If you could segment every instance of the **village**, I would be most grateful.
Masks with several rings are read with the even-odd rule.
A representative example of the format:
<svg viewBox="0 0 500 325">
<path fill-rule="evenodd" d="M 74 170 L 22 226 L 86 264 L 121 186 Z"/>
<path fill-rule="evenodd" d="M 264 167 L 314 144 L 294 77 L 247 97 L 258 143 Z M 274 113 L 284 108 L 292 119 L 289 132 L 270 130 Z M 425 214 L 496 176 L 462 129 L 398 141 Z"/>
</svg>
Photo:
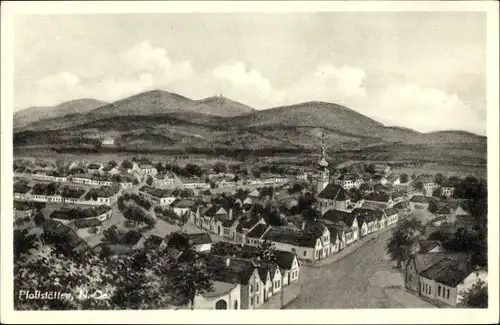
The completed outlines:
<svg viewBox="0 0 500 325">
<path fill-rule="evenodd" d="M 27 234 L 43 235 L 68 254 L 84 255 L 89 252 L 111 256 L 127 255 L 140 250 L 153 250 L 179 259 L 183 250 L 170 244 L 172 238 L 182 233 L 203 257 L 208 268 L 213 271 L 214 291 L 197 295 L 193 303 L 195 309 L 242 309 L 307 308 L 309 299 L 304 298 L 321 288 L 321 282 L 309 273 L 336 267 L 351 258 L 368 259 L 379 254 L 385 255 L 384 241 L 398 225 L 416 219 L 425 226 L 417 232 L 408 257 L 398 262 L 404 271 L 396 276 L 403 290 L 393 296 L 399 295 L 398 306 L 455 307 L 461 303 L 462 297 L 478 280 L 487 281 L 487 270 L 471 263 L 466 253 L 449 252 L 435 234 L 455 234 L 458 229 L 472 229 L 477 223 L 470 208 L 469 199 L 463 197 L 465 179 L 437 174 L 410 175 L 394 172 L 389 165 L 369 165 L 363 172 L 330 166 L 323 145 L 320 158 L 312 169 L 270 167 L 247 169 L 242 165 L 230 166 L 220 163 L 210 166 L 188 165 L 181 167 L 141 158 L 109 162 L 88 161 L 52 162 L 39 159 L 18 159 L 14 161 L 14 228 Z M 334 295 L 325 291 L 325 301 Z M 264 256 L 270 251 L 272 258 Z M 361 257 L 363 250 L 367 256 Z"/>
</svg>

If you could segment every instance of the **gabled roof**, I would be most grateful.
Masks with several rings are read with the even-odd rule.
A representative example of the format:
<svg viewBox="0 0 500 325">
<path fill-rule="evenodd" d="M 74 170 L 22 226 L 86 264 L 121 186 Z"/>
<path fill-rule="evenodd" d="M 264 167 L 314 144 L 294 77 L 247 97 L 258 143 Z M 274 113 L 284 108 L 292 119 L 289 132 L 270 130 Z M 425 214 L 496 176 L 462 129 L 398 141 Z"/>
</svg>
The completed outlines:
<svg viewBox="0 0 500 325">
<path fill-rule="evenodd" d="M 431 266 L 418 274 L 425 278 L 430 279 L 435 281 L 446 285 L 450 287 L 455 287 L 467 277 L 468 275 L 465 265 L 459 265 L 462 264 L 458 261 L 446 258 L 444 258 L 435 264 Z"/>
<path fill-rule="evenodd" d="M 364 196 L 364 199 L 370 201 L 381 202 L 388 203 L 391 197 L 388 194 L 380 192 L 372 192 Z"/>
<path fill-rule="evenodd" d="M 102 222 L 97 219 L 93 218 L 89 218 L 91 219 L 77 219 L 73 221 L 74 226 L 79 229 L 84 228 L 95 227 L 102 226 Z"/>
<path fill-rule="evenodd" d="M 285 269 L 288 270 L 292 268 L 294 259 L 297 257 L 294 253 L 285 251 L 277 250 L 276 249 L 274 253 L 275 261 L 281 269 Z"/>
<path fill-rule="evenodd" d="M 398 212 L 395 208 L 387 208 L 389 209 L 385 209 L 384 211 L 387 216 L 391 216 L 399 213 Z"/>
<path fill-rule="evenodd" d="M 311 234 L 306 234 L 302 232 L 295 231 L 281 230 L 270 228 L 266 233 L 263 238 L 263 239 L 276 242 L 285 243 L 296 246 L 303 247 L 315 247 L 318 237 Z"/>
<path fill-rule="evenodd" d="M 403 202 L 399 202 L 392 207 L 398 210 L 400 210 L 405 209 L 409 207 L 409 202 L 407 201 L 401 201 Z"/>
<path fill-rule="evenodd" d="M 449 207 L 445 206 L 441 207 L 438 211 L 437 214 L 451 214 L 451 211 Z"/>
<path fill-rule="evenodd" d="M 417 273 L 421 272 L 440 261 L 446 258 L 456 260 L 464 260 L 468 257 L 466 253 L 438 252 L 433 252 L 431 253 L 420 253 L 414 254 L 411 258 L 415 264 Z"/>
<path fill-rule="evenodd" d="M 308 220 L 304 221 L 304 227 L 303 232 L 307 234 L 311 234 L 314 236 L 318 237 L 322 236 L 326 228 L 324 224 L 320 222 L 317 221 L 313 221 Z"/>
<path fill-rule="evenodd" d="M 270 227 L 270 226 L 263 224 L 259 224 L 253 228 L 247 235 L 247 237 L 260 239 L 266 232 Z"/>
<path fill-rule="evenodd" d="M 375 210 L 359 208 L 355 208 L 354 210 L 353 208 L 352 214 L 356 216 L 358 219 L 358 223 L 362 223 L 361 219 L 362 220 L 366 222 L 371 222 L 376 220 L 383 215 L 383 214 L 382 210 Z"/>
<path fill-rule="evenodd" d="M 243 285 L 247 285 L 251 276 L 256 268 L 256 264 L 251 260 L 227 257 L 210 254 L 203 254 L 200 256 L 205 260 L 208 270 L 212 271 L 215 281 L 218 281 L 230 283 L 238 283 Z M 227 264 L 227 260 L 229 260 L 229 265 Z"/>
<path fill-rule="evenodd" d="M 438 241 L 426 240 L 422 240 L 420 241 L 419 242 L 419 247 L 420 245 L 419 253 L 427 253 L 433 249 L 441 246 L 441 243 Z"/>
<path fill-rule="evenodd" d="M 435 201 L 436 203 L 436 199 L 433 197 L 417 195 L 415 195 L 408 201 L 416 203 L 430 203 L 430 201 Z"/>
<path fill-rule="evenodd" d="M 197 203 L 193 200 L 181 199 L 177 199 L 171 203 L 170 206 L 176 208 L 189 208 L 195 204 Z"/>
<path fill-rule="evenodd" d="M 449 187 L 453 188 L 460 184 L 462 179 L 458 178 L 451 177 L 446 180 L 442 186 L 445 187 Z"/>
<path fill-rule="evenodd" d="M 34 207 L 31 202 L 15 201 L 14 202 L 14 209 L 16 210 L 25 211 L 34 209 Z"/>
<path fill-rule="evenodd" d="M 188 239 L 191 243 L 193 245 L 197 245 L 213 243 L 212 242 L 210 235 L 207 233 L 192 233 L 187 235 Z"/>
<path fill-rule="evenodd" d="M 349 199 L 350 197 L 346 191 L 340 185 L 336 184 L 330 184 L 332 183 L 328 184 L 326 188 L 321 191 L 318 196 L 320 198 L 333 200 L 338 201 L 345 201 Z"/>
<path fill-rule="evenodd" d="M 327 211 L 321 218 L 321 219 L 329 221 L 333 223 L 338 223 L 342 221 L 348 226 L 346 227 L 351 227 L 355 219 L 355 215 L 352 215 L 354 214 L 339 210 L 332 210 L 334 209 Z"/>
</svg>

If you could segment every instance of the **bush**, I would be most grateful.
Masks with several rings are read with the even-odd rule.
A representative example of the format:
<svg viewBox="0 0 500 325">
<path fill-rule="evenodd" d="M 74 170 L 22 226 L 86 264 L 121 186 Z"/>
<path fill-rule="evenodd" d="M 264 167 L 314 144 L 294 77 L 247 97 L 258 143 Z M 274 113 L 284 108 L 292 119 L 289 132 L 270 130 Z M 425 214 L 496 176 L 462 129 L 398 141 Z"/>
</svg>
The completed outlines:
<svg viewBox="0 0 500 325">
<path fill-rule="evenodd" d="M 25 216 L 24 219 L 25 222 L 30 222 L 30 220 L 31 220 L 29 216 Z"/>
<path fill-rule="evenodd" d="M 15 224 L 19 226 L 23 224 L 24 222 L 23 218 L 19 218 L 15 220 Z"/>
<path fill-rule="evenodd" d="M 151 214 L 147 214 L 144 219 L 144 221 L 149 228 L 154 228 L 157 222 L 156 218 L 154 218 Z"/>
<path fill-rule="evenodd" d="M 127 228 L 134 228 L 135 226 L 134 222 L 131 220 L 127 220 L 124 222 L 124 226 Z"/>
</svg>

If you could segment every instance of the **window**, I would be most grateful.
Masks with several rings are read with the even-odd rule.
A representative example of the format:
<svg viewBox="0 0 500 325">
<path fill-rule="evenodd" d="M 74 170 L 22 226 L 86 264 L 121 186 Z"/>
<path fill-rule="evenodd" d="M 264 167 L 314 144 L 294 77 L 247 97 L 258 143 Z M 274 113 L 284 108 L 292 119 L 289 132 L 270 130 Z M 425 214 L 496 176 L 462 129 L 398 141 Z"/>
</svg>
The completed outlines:
<svg viewBox="0 0 500 325">
<path fill-rule="evenodd" d="M 304 256 L 306 256 L 307 255 L 307 251 L 304 251 L 303 257 Z"/>
<path fill-rule="evenodd" d="M 429 286 L 429 294 L 432 294 L 432 288 L 433 287 Z"/>
<path fill-rule="evenodd" d="M 250 293 L 253 293 L 253 285 L 251 285 L 250 288 Z"/>
<path fill-rule="evenodd" d="M 448 288 L 447 291 L 447 295 L 446 299 L 449 299 L 449 296 L 450 292 Z"/>
<path fill-rule="evenodd" d="M 259 284 L 256 284 L 256 292 L 260 291 L 259 290 Z"/>
<path fill-rule="evenodd" d="M 441 296 L 441 287 L 442 286 L 438 285 L 438 296 Z"/>
<path fill-rule="evenodd" d="M 254 305 L 254 301 L 253 296 L 250 300 L 250 305 Z"/>
<path fill-rule="evenodd" d="M 261 297 L 257 296 L 256 299 L 256 304 L 259 304 L 259 298 Z"/>
</svg>

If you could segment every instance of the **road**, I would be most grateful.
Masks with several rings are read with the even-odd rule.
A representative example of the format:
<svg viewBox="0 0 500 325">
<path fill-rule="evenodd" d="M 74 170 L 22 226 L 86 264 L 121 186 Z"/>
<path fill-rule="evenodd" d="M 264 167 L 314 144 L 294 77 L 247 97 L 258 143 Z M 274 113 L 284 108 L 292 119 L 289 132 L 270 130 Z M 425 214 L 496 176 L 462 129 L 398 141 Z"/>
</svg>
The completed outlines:
<svg viewBox="0 0 500 325">
<path fill-rule="evenodd" d="M 286 308 L 289 309 L 330 309 L 353 308 L 431 308 L 435 307 L 401 289 L 403 285 L 402 276 L 393 268 L 384 251 L 385 240 L 390 236 L 390 232 L 386 232 L 339 261 L 321 267 L 313 266 L 301 266 L 299 280 L 302 285 L 301 295 Z"/>
</svg>

